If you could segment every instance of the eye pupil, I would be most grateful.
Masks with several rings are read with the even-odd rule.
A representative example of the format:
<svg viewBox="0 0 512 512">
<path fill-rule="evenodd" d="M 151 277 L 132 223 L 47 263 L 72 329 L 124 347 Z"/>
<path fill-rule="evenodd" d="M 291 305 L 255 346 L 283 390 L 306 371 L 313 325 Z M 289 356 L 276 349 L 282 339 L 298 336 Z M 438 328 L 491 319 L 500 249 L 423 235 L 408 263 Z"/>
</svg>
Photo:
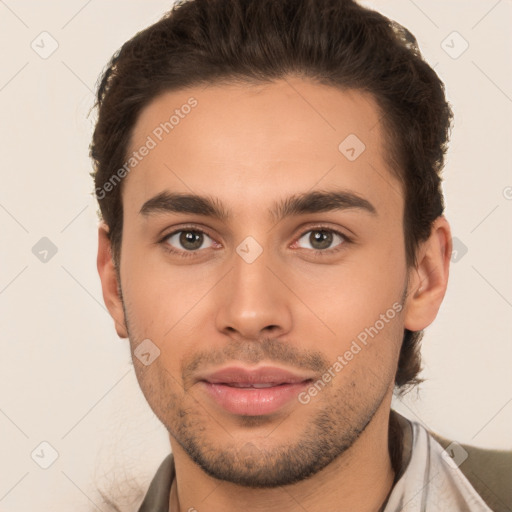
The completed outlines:
<svg viewBox="0 0 512 512">
<path fill-rule="evenodd" d="M 316 249 L 324 249 L 328 248 L 332 243 L 333 238 L 333 234 L 327 231 L 321 230 L 312 231 L 310 238 L 311 245 Z M 320 246 L 316 245 L 319 241 Z"/>
<path fill-rule="evenodd" d="M 183 231 L 180 235 L 179 240 L 181 245 L 185 248 L 191 250 L 199 249 L 201 246 L 203 241 L 202 238 L 202 234 L 197 232 L 191 231 Z"/>
</svg>

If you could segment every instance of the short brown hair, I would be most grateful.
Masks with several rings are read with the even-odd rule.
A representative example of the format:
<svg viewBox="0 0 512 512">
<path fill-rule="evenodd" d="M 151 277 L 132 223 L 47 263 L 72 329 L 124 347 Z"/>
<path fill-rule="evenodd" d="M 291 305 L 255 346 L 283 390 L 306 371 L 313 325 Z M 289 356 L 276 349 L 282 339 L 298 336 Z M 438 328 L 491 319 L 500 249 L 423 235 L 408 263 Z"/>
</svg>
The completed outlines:
<svg viewBox="0 0 512 512">
<path fill-rule="evenodd" d="M 98 117 L 90 149 L 94 165 L 93 175 L 102 218 L 108 226 L 114 263 L 119 263 L 123 225 L 122 183 L 105 194 L 105 186 L 125 163 L 133 128 L 143 108 L 161 93 L 196 85 L 218 83 L 261 84 L 294 75 L 342 89 L 356 89 L 372 94 L 380 110 L 382 130 L 385 138 L 387 164 L 404 185 L 404 211 L 403 224 L 407 267 L 416 265 L 416 251 L 420 243 L 429 237 L 433 221 L 444 212 L 440 173 L 443 167 L 451 120 L 453 115 L 444 93 L 444 85 L 432 68 L 423 60 L 414 36 L 402 26 L 379 13 L 363 7 L 352 0 L 189 0 L 179 2 L 158 22 L 138 33 L 114 54 L 100 80 L 97 93 Z M 423 332 L 405 331 L 395 382 L 398 387 L 415 384 L 421 367 L 419 345 Z"/>
</svg>

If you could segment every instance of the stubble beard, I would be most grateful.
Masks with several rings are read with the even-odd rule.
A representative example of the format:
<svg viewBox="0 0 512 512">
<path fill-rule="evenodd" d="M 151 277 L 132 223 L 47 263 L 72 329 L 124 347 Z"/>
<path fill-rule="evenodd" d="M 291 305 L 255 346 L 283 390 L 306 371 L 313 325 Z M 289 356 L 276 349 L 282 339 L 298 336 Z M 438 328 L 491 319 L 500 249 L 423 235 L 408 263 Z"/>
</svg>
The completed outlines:
<svg viewBox="0 0 512 512">
<path fill-rule="evenodd" d="M 299 482 L 316 474 L 350 449 L 368 426 L 386 398 L 388 387 L 383 386 L 370 397 L 363 391 L 357 392 L 356 379 L 345 383 L 343 387 L 319 397 L 323 401 L 315 404 L 301 405 L 297 407 L 312 407 L 313 414 L 296 440 L 269 447 L 272 436 L 279 433 L 279 425 L 272 427 L 271 419 L 264 417 L 242 417 L 240 423 L 250 435 L 250 427 L 268 424 L 270 433 L 261 447 L 252 440 L 237 446 L 227 429 L 217 428 L 227 440 L 211 439 L 208 434 L 212 424 L 218 425 L 206 411 L 207 405 L 202 406 L 197 399 L 189 396 L 189 392 L 180 387 L 176 379 L 157 363 L 151 370 L 136 368 L 139 384 L 151 408 L 171 435 L 193 461 L 207 474 L 216 479 L 252 488 L 274 488 Z M 134 342 L 125 305 L 121 298 L 125 317 L 125 322 L 133 352 Z M 291 420 L 285 417 L 282 423 Z M 359 375 L 360 379 L 369 376 Z"/>
</svg>

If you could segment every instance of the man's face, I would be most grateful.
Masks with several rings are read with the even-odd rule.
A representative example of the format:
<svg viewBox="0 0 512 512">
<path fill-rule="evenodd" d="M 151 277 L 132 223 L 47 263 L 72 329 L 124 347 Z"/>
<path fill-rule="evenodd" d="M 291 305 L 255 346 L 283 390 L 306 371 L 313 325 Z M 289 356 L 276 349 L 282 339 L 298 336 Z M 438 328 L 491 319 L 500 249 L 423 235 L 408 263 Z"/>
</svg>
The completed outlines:
<svg viewBox="0 0 512 512">
<path fill-rule="evenodd" d="M 125 318 L 133 352 L 144 339 L 147 363 L 158 348 L 161 354 L 147 366 L 134 356 L 136 374 L 149 405 L 181 448 L 210 475 L 246 485 L 271 486 L 294 482 L 316 472 L 350 447 L 376 414 L 389 408 L 404 326 L 402 306 L 407 279 L 403 233 L 403 190 L 385 164 L 385 151 L 377 107 L 371 97 L 356 91 L 342 91 L 292 78 L 266 86 L 222 85 L 165 93 L 144 109 L 135 127 L 129 153 L 150 145 L 150 150 L 125 179 L 122 198 L 124 211 L 120 272 Z M 346 207 L 320 207 L 322 200 L 303 202 L 304 208 L 286 209 L 291 199 L 314 192 L 349 193 L 365 201 L 344 203 Z M 175 201 L 184 212 L 150 200 L 164 193 L 196 195 L 210 199 L 226 216 L 194 210 L 191 202 Z M 178 108 L 179 120 L 167 134 L 161 127 Z M 192 96 L 198 103 L 192 108 L 181 108 Z"/>
</svg>

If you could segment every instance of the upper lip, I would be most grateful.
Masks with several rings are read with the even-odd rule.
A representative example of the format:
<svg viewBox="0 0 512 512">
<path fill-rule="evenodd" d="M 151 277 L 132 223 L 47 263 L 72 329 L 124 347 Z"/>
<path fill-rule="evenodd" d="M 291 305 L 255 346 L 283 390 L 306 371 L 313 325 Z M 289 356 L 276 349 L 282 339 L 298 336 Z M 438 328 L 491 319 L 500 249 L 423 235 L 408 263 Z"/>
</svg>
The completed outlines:
<svg viewBox="0 0 512 512">
<path fill-rule="evenodd" d="M 264 366 L 252 369 L 239 366 L 229 366 L 213 372 L 203 374 L 198 376 L 198 381 L 205 381 L 214 384 L 273 384 L 277 385 L 284 384 L 291 384 L 303 382 L 312 379 L 312 375 L 299 374 L 282 368 L 271 366 Z"/>
</svg>

